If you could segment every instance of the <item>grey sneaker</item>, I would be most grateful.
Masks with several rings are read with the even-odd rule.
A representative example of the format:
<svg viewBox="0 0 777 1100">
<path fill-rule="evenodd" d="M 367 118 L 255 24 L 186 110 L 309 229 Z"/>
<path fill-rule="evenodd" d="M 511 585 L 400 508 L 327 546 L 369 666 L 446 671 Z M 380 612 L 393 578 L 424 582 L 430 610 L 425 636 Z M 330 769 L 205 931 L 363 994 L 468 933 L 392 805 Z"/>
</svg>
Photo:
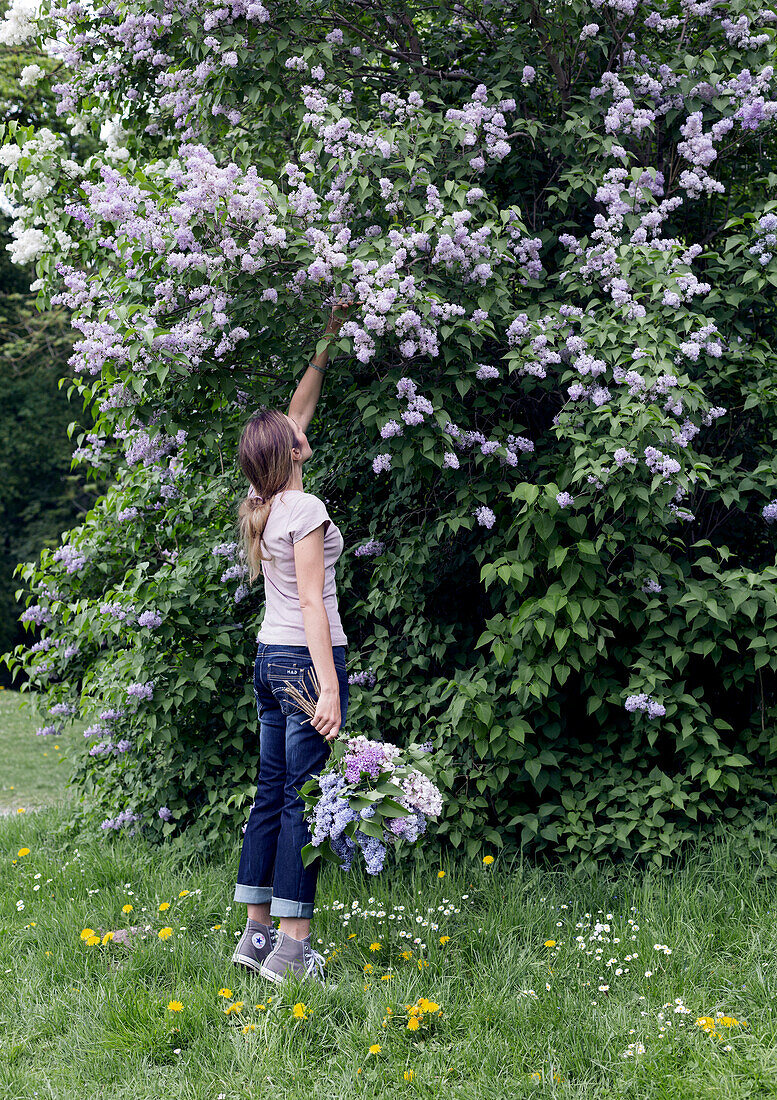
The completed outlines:
<svg viewBox="0 0 777 1100">
<path fill-rule="evenodd" d="M 262 976 L 278 984 L 282 983 L 289 974 L 302 978 L 310 978 L 322 985 L 333 988 L 335 984 L 324 979 L 325 958 L 312 948 L 309 935 L 301 942 L 279 931 L 275 945 L 260 967 Z"/>
<path fill-rule="evenodd" d="M 261 965 L 274 948 L 279 933 L 274 926 L 267 926 L 253 921 L 254 927 L 247 926 L 233 953 L 232 960 L 237 966 L 243 966 L 256 972 L 260 971 Z"/>
</svg>

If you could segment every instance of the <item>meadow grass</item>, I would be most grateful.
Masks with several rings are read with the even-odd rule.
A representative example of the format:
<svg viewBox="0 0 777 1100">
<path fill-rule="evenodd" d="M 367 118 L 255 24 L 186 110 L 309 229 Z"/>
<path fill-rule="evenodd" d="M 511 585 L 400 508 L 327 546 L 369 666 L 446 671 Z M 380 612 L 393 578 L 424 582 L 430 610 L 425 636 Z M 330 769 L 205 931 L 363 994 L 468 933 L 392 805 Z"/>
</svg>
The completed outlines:
<svg viewBox="0 0 777 1100">
<path fill-rule="evenodd" d="M 326 867 L 320 877 L 312 936 L 336 988 L 295 981 L 280 987 L 233 965 L 230 957 L 245 922 L 245 907 L 231 901 L 242 835 L 216 860 L 116 833 L 95 842 L 67 834 L 68 806 L 66 800 L 35 812 L 21 806 L 0 821 L 0 1035 L 0 1097 L 114 1100 L 286 1098 L 406 1097 L 501 1098 L 526 1097 L 739 1098 L 777 1095 L 775 959 L 777 893 L 768 864 L 755 853 L 741 857 L 730 840 L 697 851 L 668 871 L 602 864 L 596 871 L 575 874 L 569 867 L 546 868 L 495 851 L 493 862 L 420 852 L 416 860 L 374 876 Z M 126 946 L 104 937 L 107 931 L 142 928 Z"/>
</svg>

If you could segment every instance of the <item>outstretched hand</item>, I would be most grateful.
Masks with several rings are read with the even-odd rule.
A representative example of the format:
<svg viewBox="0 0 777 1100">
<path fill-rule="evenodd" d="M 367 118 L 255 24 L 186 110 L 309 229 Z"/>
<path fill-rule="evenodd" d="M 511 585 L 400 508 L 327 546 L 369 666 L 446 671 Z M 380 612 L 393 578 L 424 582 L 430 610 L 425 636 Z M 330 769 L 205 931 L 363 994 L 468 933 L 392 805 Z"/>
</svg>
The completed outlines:
<svg viewBox="0 0 777 1100">
<path fill-rule="evenodd" d="M 325 333 L 330 333 L 337 334 L 340 328 L 347 318 L 347 311 L 356 303 L 353 298 L 348 300 L 339 300 L 333 305 Z"/>
</svg>

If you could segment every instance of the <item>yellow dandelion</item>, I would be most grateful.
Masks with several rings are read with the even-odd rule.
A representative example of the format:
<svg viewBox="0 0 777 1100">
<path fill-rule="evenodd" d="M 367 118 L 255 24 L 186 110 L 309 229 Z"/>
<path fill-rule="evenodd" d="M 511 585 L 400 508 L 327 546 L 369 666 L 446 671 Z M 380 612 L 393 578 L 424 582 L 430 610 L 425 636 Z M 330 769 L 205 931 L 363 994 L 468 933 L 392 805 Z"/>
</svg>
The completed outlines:
<svg viewBox="0 0 777 1100">
<path fill-rule="evenodd" d="M 252 1023 L 248 1023 L 241 1029 L 243 1033 L 247 1033 L 247 1032 L 256 1030 L 256 1024 Z"/>
<path fill-rule="evenodd" d="M 95 934 L 94 930 L 90 928 L 84 928 L 80 934 L 80 938 L 83 940 L 87 940 L 87 939 Z"/>
<path fill-rule="evenodd" d="M 223 1010 L 225 1014 L 240 1013 L 244 1005 L 244 1001 L 237 1001 Z"/>
<path fill-rule="evenodd" d="M 165 927 L 160 929 L 158 933 L 158 938 L 165 940 L 169 939 L 173 932 L 173 929 L 170 927 Z"/>
<path fill-rule="evenodd" d="M 412 958 L 412 951 L 408 950 L 406 950 L 401 953 L 401 958 L 402 958 L 406 960 Z"/>
<path fill-rule="evenodd" d="M 363 971 L 366 973 L 371 973 L 373 970 L 373 964 L 367 963 L 363 965 Z"/>
<path fill-rule="evenodd" d="M 159 911 L 164 911 L 170 907 L 170 903 L 168 902 L 162 902 L 159 906 Z"/>
<path fill-rule="evenodd" d="M 389 1016 L 393 1015 L 393 1010 L 391 1006 L 387 1004 L 386 1009 L 386 1014 Z"/>
<path fill-rule="evenodd" d="M 232 997 L 232 992 L 228 987 L 223 987 L 218 991 L 218 995 L 228 998 Z"/>
<path fill-rule="evenodd" d="M 494 857 L 491 855 L 484 856 L 482 861 L 484 865 L 488 866 L 494 862 Z"/>
<path fill-rule="evenodd" d="M 98 944 L 102 942 L 100 936 L 96 934 L 88 937 L 85 942 L 89 945 L 94 945 Z"/>
<path fill-rule="evenodd" d="M 406 1026 L 408 1030 L 417 1030 L 420 1026 L 420 1022 L 418 1018 L 413 1016 L 409 1018 Z"/>
<path fill-rule="evenodd" d="M 392 980 L 395 976 L 392 974 L 385 974 L 381 976 L 381 980 L 388 981 L 388 980 Z"/>
<path fill-rule="evenodd" d="M 419 969 L 430 966 L 428 960 L 423 959 L 419 959 L 418 961 L 418 965 Z"/>
<path fill-rule="evenodd" d="M 718 1022 L 725 1027 L 729 1027 L 738 1026 L 738 1021 L 733 1017 L 724 1015 L 720 1018 Z"/>
<path fill-rule="evenodd" d="M 183 1007 L 182 1002 L 176 1000 L 172 1000 L 168 1003 L 167 1007 L 170 1011 L 177 1012 L 182 1011 Z"/>
<path fill-rule="evenodd" d="M 25 809 L 26 808 L 20 807 L 17 809 L 17 813 L 22 813 L 26 812 Z"/>
<path fill-rule="evenodd" d="M 450 940 L 450 936 L 446 935 L 439 937 L 439 941 L 441 945 L 445 945 Z"/>
<path fill-rule="evenodd" d="M 369 1054 L 376 1054 L 380 1053 L 381 1049 L 382 1049 L 380 1044 L 374 1043 L 369 1048 Z"/>
<path fill-rule="evenodd" d="M 552 947 L 556 946 L 556 941 L 551 939 L 549 940 L 544 941 L 544 946 L 547 947 Z"/>
<path fill-rule="evenodd" d="M 108 942 L 114 938 L 114 931 L 109 931 L 105 933 L 102 939 L 102 943 Z"/>
<path fill-rule="evenodd" d="M 379 950 L 383 945 L 379 942 L 374 942 L 369 945 L 370 951 L 375 951 Z"/>
<path fill-rule="evenodd" d="M 213 926 L 212 925 L 212 930 L 219 930 L 222 926 L 220 923 Z"/>
<path fill-rule="evenodd" d="M 25 856 L 30 853 L 30 849 L 26 847 L 24 847 L 19 849 L 18 853 L 17 853 L 19 857 L 21 857 Z"/>
<path fill-rule="evenodd" d="M 439 870 L 437 875 L 438 879 L 440 879 L 444 877 L 446 872 L 443 870 Z"/>
<path fill-rule="evenodd" d="M 308 1015 L 308 1010 L 306 1005 L 302 1002 L 298 1002 L 293 1005 L 292 1012 L 295 1018 L 306 1019 Z"/>
<path fill-rule="evenodd" d="M 185 889 L 185 890 L 180 891 L 178 896 L 181 897 L 187 896 L 189 893 L 189 891 Z"/>
<path fill-rule="evenodd" d="M 411 1069 L 404 1071 L 404 1081 L 412 1081 L 414 1077 L 414 1071 Z"/>
<path fill-rule="evenodd" d="M 267 1007 L 267 1005 L 263 1003 L 262 1003 L 255 1005 L 255 1008 L 260 1011 L 266 1011 Z"/>
<path fill-rule="evenodd" d="M 419 998 L 419 1006 L 422 1012 L 429 1013 L 438 1012 L 440 1008 L 439 1004 L 426 998 Z"/>
<path fill-rule="evenodd" d="M 133 910 L 133 905 L 129 903 L 126 903 L 122 908 L 122 912 L 124 913 L 128 913 Z"/>
<path fill-rule="evenodd" d="M 356 937 L 356 933 L 350 933 L 348 937 L 349 940 L 354 938 Z"/>
</svg>

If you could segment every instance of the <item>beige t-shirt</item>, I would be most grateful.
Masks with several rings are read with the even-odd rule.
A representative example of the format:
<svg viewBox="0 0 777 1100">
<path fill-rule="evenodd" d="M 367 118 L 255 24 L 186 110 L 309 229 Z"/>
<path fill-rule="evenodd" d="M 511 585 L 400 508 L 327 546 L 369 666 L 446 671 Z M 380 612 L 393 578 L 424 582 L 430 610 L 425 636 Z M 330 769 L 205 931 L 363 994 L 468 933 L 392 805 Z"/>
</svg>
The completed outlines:
<svg viewBox="0 0 777 1100">
<path fill-rule="evenodd" d="M 261 566 L 264 576 L 265 598 L 265 612 L 256 640 L 270 644 L 308 645 L 299 598 L 293 544 L 325 522 L 323 600 L 329 623 L 332 645 L 348 645 L 338 610 L 335 582 L 335 563 L 343 551 L 344 539 L 339 529 L 329 516 L 325 504 L 313 494 L 299 490 L 287 489 L 273 497 L 262 539 L 262 553 L 274 555 L 272 561 L 263 560 Z"/>
</svg>

